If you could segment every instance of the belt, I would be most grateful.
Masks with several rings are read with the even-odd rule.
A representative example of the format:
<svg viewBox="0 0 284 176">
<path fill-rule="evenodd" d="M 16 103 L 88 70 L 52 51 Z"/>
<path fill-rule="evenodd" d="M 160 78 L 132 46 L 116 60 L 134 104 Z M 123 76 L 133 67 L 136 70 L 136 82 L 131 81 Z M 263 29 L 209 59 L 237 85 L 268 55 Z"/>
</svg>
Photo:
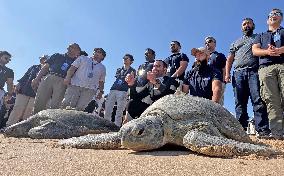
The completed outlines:
<svg viewBox="0 0 284 176">
<path fill-rule="evenodd" d="M 49 74 L 57 76 L 63 78 L 65 78 L 65 76 L 61 74 L 53 72 L 49 72 Z"/>
</svg>

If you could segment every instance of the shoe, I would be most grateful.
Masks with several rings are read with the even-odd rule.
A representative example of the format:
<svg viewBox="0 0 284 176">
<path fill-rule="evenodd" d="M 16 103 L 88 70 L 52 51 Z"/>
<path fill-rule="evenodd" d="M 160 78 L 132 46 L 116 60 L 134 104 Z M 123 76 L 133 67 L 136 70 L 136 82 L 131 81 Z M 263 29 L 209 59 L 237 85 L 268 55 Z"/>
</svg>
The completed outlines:
<svg viewBox="0 0 284 176">
<path fill-rule="evenodd" d="M 277 135 L 270 133 L 271 134 L 259 133 L 261 134 L 257 133 L 257 138 L 260 139 L 270 139 L 279 140 L 283 140 L 283 136 L 281 135 Z"/>
</svg>

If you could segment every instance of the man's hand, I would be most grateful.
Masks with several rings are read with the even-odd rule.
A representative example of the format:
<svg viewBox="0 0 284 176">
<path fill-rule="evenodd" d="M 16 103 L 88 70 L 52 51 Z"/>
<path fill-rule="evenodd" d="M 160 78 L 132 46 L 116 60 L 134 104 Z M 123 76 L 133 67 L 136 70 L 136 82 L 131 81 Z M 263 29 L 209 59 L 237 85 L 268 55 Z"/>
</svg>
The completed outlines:
<svg viewBox="0 0 284 176">
<path fill-rule="evenodd" d="M 224 81 L 226 83 L 231 83 L 231 76 L 230 75 L 226 75 Z"/>
<path fill-rule="evenodd" d="M 97 92 L 96 99 L 99 100 L 102 98 L 103 93 L 102 92 L 99 92 L 98 94 Z"/>
<path fill-rule="evenodd" d="M 39 82 L 39 80 L 35 78 L 36 79 L 33 79 L 31 83 L 31 88 L 32 86 L 33 90 L 37 90 L 37 89 L 39 85 L 40 80 Z"/>
<path fill-rule="evenodd" d="M 64 85 L 68 86 L 71 82 L 71 79 L 65 78 L 63 81 Z"/>
<path fill-rule="evenodd" d="M 147 78 L 149 81 L 150 82 L 153 84 L 156 84 L 157 83 L 156 78 L 156 74 L 154 72 L 150 71 L 148 72 L 147 73 Z"/>
<path fill-rule="evenodd" d="M 268 44 L 268 47 L 266 51 L 267 53 L 267 55 L 272 56 L 280 56 L 281 53 L 280 52 L 279 48 L 277 48 L 274 46 L 270 44 Z"/>
<path fill-rule="evenodd" d="M 125 80 L 128 85 L 129 86 L 133 86 L 135 82 L 135 79 L 134 74 L 132 71 L 131 73 L 126 75 Z"/>
</svg>

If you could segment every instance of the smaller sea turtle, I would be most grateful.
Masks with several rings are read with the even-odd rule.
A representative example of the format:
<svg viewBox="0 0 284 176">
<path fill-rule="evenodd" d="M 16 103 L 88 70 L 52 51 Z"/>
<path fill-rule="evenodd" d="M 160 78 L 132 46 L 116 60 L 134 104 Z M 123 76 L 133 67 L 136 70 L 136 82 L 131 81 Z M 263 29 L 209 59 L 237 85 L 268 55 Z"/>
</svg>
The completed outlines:
<svg viewBox="0 0 284 176">
<path fill-rule="evenodd" d="M 98 116 L 93 115 L 85 112 L 72 110 L 52 109 L 47 109 L 49 110 L 44 110 L 28 118 L 28 119 L 15 124 L 5 129 L 4 136 L 9 137 L 19 137 L 42 138 L 56 138 L 60 139 L 67 138 L 89 134 L 108 132 L 114 131 L 118 131 L 119 129 L 115 124 L 109 121 Z"/>
</svg>

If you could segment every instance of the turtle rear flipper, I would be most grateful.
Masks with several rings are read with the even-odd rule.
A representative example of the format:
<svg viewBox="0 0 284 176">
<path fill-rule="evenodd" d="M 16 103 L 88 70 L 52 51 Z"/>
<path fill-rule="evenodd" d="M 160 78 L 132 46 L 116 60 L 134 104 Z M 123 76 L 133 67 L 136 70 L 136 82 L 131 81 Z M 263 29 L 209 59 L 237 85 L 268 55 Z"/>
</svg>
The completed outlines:
<svg viewBox="0 0 284 176">
<path fill-rule="evenodd" d="M 206 133 L 195 130 L 192 130 L 187 133 L 184 137 L 183 142 L 185 147 L 191 150 L 205 155 L 214 156 L 222 156 L 229 157 L 237 155 L 245 155 L 256 154 L 262 156 L 267 156 L 281 154 L 283 153 L 281 152 L 265 146 L 251 144 L 249 143 L 245 143 L 226 138 L 218 136 L 214 136 Z"/>
<path fill-rule="evenodd" d="M 121 146 L 121 138 L 119 133 L 117 132 L 111 132 L 109 133 L 95 134 L 91 134 L 83 136 L 60 140 L 58 143 L 60 146 L 67 147 L 77 148 L 84 149 L 119 149 Z"/>
</svg>

